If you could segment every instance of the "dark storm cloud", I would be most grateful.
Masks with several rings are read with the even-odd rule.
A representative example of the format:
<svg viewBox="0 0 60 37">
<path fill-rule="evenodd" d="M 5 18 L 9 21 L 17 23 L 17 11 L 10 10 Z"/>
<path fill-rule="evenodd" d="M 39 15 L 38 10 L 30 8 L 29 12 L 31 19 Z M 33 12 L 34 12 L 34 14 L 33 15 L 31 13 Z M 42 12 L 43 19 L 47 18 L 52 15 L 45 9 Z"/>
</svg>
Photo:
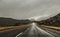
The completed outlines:
<svg viewBox="0 0 60 37">
<path fill-rule="evenodd" d="M 0 16 L 3 17 L 9 17 L 13 18 L 20 19 L 28 18 L 37 16 L 48 15 L 52 16 L 60 12 L 60 0 L 0 0 Z"/>
</svg>

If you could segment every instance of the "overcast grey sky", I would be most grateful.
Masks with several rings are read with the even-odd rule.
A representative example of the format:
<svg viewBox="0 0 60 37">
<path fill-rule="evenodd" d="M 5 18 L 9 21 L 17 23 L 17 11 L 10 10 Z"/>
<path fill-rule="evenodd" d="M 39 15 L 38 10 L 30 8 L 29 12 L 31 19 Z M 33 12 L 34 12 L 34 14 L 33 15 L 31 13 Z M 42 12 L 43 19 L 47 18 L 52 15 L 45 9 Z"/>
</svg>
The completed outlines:
<svg viewBox="0 0 60 37">
<path fill-rule="evenodd" d="M 43 16 L 47 15 L 48 16 L 52 16 L 58 13 L 60 13 L 60 0 L 0 0 L 0 17 L 9 17 L 17 19 L 22 19 L 27 18 L 34 17 L 37 16 L 35 17 L 39 16 Z"/>
</svg>

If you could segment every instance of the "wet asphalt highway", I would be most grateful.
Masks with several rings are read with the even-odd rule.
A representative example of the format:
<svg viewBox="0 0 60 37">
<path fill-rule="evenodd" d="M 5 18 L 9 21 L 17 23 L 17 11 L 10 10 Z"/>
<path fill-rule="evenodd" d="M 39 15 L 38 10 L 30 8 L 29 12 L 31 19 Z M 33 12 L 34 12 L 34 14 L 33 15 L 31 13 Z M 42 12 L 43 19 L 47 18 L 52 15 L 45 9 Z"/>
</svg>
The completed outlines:
<svg viewBox="0 0 60 37">
<path fill-rule="evenodd" d="M 45 28 L 44 27 L 43 28 L 40 28 L 36 25 L 36 23 L 32 23 L 31 25 L 33 25 L 31 27 L 25 30 L 25 32 L 19 33 L 16 37 L 60 37 L 60 31 L 59 32 L 56 32 L 55 30 L 52 29 L 52 30 L 51 29 Z M 47 30 L 49 30 L 47 31 Z M 51 32 L 53 32 L 51 33 Z M 48 32 L 49 31 L 49 32 Z M 54 33 L 55 32 L 55 33 Z M 55 35 L 54 35 L 55 34 Z"/>
<path fill-rule="evenodd" d="M 32 23 L 32 26 L 29 28 L 23 33 L 18 34 L 16 37 L 54 37 L 54 36 L 44 31 L 38 27 L 37 27 L 35 23 Z"/>
<path fill-rule="evenodd" d="M 30 27 L 27 27 L 23 29 L 16 29 L 7 31 L 1 32 L 0 33 L 0 37 L 60 37 L 60 31 L 47 28 L 43 27 L 38 27 L 36 23 L 32 23 Z"/>
</svg>

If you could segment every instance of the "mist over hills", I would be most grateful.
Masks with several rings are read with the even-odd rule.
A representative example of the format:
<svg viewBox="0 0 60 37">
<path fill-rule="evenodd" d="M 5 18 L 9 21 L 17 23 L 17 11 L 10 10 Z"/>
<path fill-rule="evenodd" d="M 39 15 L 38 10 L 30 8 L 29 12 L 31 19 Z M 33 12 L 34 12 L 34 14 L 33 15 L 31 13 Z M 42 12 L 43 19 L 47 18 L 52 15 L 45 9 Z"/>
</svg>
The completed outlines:
<svg viewBox="0 0 60 37">
<path fill-rule="evenodd" d="M 3 26 L 12 26 L 23 25 L 30 23 L 31 23 L 31 21 L 27 19 L 21 20 L 19 20 L 11 18 L 0 17 L 0 27 Z"/>
<path fill-rule="evenodd" d="M 45 20 L 37 21 L 32 20 L 34 21 L 32 21 L 28 19 L 21 20 L 23 19 L 19 20 L 11 18 L 0 17 L 0 27 L 3 26 L 12 26 L 23 25 L 28 24 L 34 22 L 39 24 L 42 25 L 44 24 L 45 25 L 58 26 L 60 26 L 60 13 L 55 16 L 49 18 Z"/>
</svg>

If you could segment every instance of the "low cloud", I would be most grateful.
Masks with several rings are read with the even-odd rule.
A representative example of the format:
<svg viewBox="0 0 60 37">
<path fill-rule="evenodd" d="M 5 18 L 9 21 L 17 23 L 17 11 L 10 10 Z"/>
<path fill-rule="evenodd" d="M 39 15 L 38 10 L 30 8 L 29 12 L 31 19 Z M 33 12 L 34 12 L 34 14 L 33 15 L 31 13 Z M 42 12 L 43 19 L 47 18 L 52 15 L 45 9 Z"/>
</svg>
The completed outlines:
<svg viewBox="0 0 60 37">
<path fill-rule="evenodd" d="M 60 13 L 60 0 L 0 0 L 0 17 L 9 17 L 17 19 L 21 19 L 33 17 L 37 16 L 46 15 L 51 15 L 48 17 L 56 15 L 58 13 Z"/>
</svg>

